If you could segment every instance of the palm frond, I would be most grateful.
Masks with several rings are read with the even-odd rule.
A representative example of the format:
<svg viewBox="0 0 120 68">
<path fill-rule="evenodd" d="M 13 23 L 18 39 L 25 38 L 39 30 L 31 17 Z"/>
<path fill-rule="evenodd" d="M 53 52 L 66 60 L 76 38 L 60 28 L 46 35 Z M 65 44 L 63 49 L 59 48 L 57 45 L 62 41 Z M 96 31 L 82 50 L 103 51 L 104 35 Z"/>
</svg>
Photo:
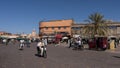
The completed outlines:
<svg viewBox="0 0 120 68">
<path fill-rule="evenodd" d="M 106 24 L 104 19 L 103 18 L 104 16 L 99 13 L 93 13 L 95 14 L 91 14 L 89 17 L 88 15 L 88 20 L 85 21 L 89 22 L 89 24 L 85 26 L 83 30 L 85 30 L 82 32 L 87 33 L 89 34 L 91 31 L 91 34 L 96 35 L 94 34 L 101 35 L 107 35 L 108 31 L 108 25 Z"/>
</svg>

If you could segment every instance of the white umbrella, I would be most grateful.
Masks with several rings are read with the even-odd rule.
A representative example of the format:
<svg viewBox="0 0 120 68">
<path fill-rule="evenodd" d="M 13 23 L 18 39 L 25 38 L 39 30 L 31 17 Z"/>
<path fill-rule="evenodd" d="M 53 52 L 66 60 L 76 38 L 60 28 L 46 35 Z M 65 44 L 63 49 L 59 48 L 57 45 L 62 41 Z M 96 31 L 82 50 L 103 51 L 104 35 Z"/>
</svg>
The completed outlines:
<svg viewBox="0 0 120 68">
<path fill-rule="evenodd" d="M 68 37 L 64 37 L 61 39 L 68 39 Z"/>
</svg>

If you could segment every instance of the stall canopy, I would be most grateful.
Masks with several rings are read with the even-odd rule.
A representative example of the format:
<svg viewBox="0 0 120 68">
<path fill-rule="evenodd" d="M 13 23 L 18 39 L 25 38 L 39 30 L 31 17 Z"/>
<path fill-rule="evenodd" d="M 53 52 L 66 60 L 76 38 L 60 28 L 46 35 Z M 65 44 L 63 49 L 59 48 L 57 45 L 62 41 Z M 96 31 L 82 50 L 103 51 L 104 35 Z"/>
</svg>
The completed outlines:
<svg viewBox="0 0 120 68">
<path fill-rule="evenodd" d="M 68 37 L 64 37 L 61 39 L 68 39 Z"/>
<path fill-rule="evenodd" d="M 62 35 L 61 34 L 57 34 L 55 37 L 58 39 L 62 38 Z"/>
</svg>

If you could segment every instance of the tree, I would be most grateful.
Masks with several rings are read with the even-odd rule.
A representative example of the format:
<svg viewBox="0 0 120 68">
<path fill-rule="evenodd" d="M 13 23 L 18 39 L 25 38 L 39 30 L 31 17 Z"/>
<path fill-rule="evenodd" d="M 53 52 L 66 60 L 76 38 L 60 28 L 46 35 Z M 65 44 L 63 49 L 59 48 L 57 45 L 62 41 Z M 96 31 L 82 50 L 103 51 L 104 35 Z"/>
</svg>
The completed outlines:
<svg viewBox="0 0 120 68">
<path fill-rule="evenodd" d="M 95 37 L 95 35 L 102 36 L 106 36 L 108 31 L 108 29 L 107 24 L 106 24 L 104 19 L 103 18 L 104 16 L 99 13 L 93 13 L 95 14 L 91 14 L 88 18 L 89 19 L 84 21 L 90 22 L 83 28 L 83 33 L 86 34 L 90 34 Z"/>
</svg>

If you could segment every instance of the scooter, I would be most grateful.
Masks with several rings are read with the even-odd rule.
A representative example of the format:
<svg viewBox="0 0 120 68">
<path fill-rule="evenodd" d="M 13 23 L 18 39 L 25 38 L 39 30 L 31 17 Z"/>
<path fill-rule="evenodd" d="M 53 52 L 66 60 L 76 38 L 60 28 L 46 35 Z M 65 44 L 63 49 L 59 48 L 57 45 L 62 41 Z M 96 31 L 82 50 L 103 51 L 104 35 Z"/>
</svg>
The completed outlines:
<svg viewBox="0 0 120 68">
<path fill-rule="evenodd" d="M 84 49 L 83 45 L 81 45 L 75 44 L 73 48 L 73 50 L 83 50 Z"/>
<path fill-rule="evenodd" d="M 41 49 L 44 51 L 41 51 L 42 50 L 38 47 L 37 48 L 37 52 L 38 56 L 42 57 L 47 58 L 47 56 L 46 47 L 44 46 L 40 47 L 44 49 Z M 42 52 L 42 56 L 41 53 L 41 52 Z"/>
</svg>

